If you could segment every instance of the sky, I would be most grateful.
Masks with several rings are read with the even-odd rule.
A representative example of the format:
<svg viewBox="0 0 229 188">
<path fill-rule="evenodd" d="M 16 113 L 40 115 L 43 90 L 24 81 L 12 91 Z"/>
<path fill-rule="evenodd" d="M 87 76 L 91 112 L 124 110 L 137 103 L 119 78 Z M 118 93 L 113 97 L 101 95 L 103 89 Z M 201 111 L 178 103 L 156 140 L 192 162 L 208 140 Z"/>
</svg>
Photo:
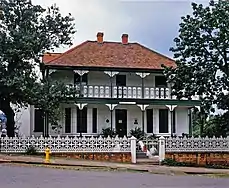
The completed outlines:
<svg viewBox="0 0 229 188">
<path fill-rule="evenodd" d="M 39 4 L 45 7 L 49 6 L 55 3 L 60 9 L 64 16 L 71 13 L 75 19 L 75 26 L 77 31 L 74 36 L 73 47 L 87 40 L 96 40 L 96 36 L 97 32 L 104 32 L 104 41 L 121 41 L 121 35 L 124 33 L 128 33 L 130 42 L 137 42 L 158 52 L 173 58 L 173 54 L 168 49 L 174 45 L 173 40 L 178 34 L 179 24 L 181 21 L 181 17 L 191 13 L 192 12 L 190 0 L 31 0 L 35 4 Z M 194 0 L 194 2 L 201 3 L 205 5 L 208 4 L 208 0 Z M 69 47 L 56 49 L 56 52 L 62 52 L 68 49 Z"/>
</svg>

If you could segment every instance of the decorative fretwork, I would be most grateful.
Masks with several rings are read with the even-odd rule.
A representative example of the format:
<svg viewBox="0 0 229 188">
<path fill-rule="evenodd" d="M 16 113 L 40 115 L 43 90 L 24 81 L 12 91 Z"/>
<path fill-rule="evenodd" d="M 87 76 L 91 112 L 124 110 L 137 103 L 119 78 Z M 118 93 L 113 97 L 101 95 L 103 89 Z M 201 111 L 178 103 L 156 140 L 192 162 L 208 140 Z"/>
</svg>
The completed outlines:
<svg viewBox="0 0 229 188">
<path fill-rule="evenodd" d="M 6 153 L 22 153 L 26 152 L 27 148 L 31 146 L 35 147 L 39 153 L 43 153 L 48 146 L 53 153 L 58 152 L 58 153 L 67 152 L 130 152 L 131 150 L 130 143 L 130 139 L 125 137 L 121 138 L 115 137 L 117 138 L 111 138 L 93 137 L 93 136 L 88 138 L 84 137 L 61 137 L 60 136 L 56 137 L 51 137 L 45 138 L 41 136 L 36 138 L 33 136 L 28 138 L 24 137 L 20 137 L 10 138 L 9 137 L 1 138 L 1 152 Z"/>
<path fill-rule="evenodd" d="M 166 152 L 210 152 L 215 151 L 219 152 L 223 152 L 225 151 L 229 152 L 229 137 L 227 138 L 214 138 L 216 137 L 210 138 L 207 137 L 203 138 L 199 138 L 201 137 L 195 138 L 194 137 L 188 138 L 173 138 L 169 137 L 171 138 L 166 138 Z"/>
</svg>

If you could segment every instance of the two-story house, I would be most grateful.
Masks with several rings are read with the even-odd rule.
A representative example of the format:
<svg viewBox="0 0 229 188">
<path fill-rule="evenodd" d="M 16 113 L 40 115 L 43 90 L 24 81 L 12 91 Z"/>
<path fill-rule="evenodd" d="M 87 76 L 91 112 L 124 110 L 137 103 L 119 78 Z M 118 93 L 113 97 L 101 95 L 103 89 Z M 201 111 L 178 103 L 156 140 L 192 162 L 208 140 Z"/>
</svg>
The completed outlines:
<svg viewBox="0 0 229 188">
<path fill-rule="evenodd" d="M 171 95 L 171 88 L 167 83 L 163 73 L 162 63 L 166 66 L 175 66 L 175 61 L 138 43 L 129 42 L 128 35 L 123 33 L 119 42 L 112 42 L 104 41 L 104 33 L 98 32 L 96 41 L 86 41 L 79 45 L 63 53 L 48 53 L 43 55 L 43 61 L 47 75 L 53 79 L 63 81 L 70 86 L 77 88 L 80 92 L 75 101 L 71 101 L 67 104 L 62 104 L 63 114 L 59 123 L 63 126 L 61 133 L 63 135 L 76 135 L 80 133 L 91 134 L 99 134 L 103 128 L 109 127 L 116 130 L 121 135 L 128 135 L 130 130 L 139 127 L 146 133 L 160 135 L 166 135 L 188 133 L 191 129 L 190 109 L 199 105 L 200 103 L 199 99 L 186 100 L 188 99 L 177 100 L 176 97 Z M 44 131 L 43 122 L 41 123 L 40 119 L 41 114 L 39 110 L 32 109 L 31 134 L 40 134 Z M 54 134 L 50 127 L 49 133 Z"/>
</svg>

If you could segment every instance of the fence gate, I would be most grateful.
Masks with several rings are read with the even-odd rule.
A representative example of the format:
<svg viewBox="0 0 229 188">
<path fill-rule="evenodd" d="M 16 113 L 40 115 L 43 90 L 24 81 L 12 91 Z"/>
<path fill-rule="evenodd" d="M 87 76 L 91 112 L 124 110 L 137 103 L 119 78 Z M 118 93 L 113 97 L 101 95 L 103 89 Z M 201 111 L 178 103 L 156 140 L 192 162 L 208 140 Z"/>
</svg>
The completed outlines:
<svg viewBox="0 0 229 188">
<path fill-rule="evenodd" d="M 158 156 L 159 150 L 159 139 L 152 136 L 144 136 L 137 140 L 136 146 L 137 158 L 150 158 L 154 156 Z"/>
</svg>

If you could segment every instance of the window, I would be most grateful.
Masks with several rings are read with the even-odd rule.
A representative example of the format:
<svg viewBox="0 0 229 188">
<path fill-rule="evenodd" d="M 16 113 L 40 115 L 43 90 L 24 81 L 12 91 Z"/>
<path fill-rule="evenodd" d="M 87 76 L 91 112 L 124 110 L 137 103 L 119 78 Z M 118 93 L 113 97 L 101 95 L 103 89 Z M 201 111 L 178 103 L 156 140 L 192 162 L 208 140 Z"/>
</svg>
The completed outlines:
<svg viewBox="0 0 229 188">
<path fill-rule="evenodd" d="M 147 120 L 147 133 L 153 133 L 153 109 L 148 109 L 146 110 Z"/>
<path fill-rule="evenodd" d="M 159 133 L 168 133 L 168 109 L 159 109 Z"/>
<path fill-rule="evenodd" d="M 75 75 L 74 73 L 74 82 L 75 84 L 79 84 L 80 82 L 80 75 L 76 73 Z M 88 74 L 84 74 L 82 77 L 82 84 L 87 84 L 88 80 Z"/>
<path fill-rule="evenodd" d="M 93 133 L 97 133 L 97 108 L 93 108 L 92 111 L 92 131 Z"/>
<path fill-rule="evenodd" d="M 44 132 L 44 114 L 43 110 L 39 109 L 35 109 L 34 112 L 35 112 L 34 119 L 34 132 Z"/>
<path fill-rule="evenodd" d="M 116 75 L 116 85 L 119 86 L 126 86 L 126 75 Z"/>
<path fill-rule="evenodd" d="M 81 111 L 78 107 L 77 110 L 77 132 L 80 133 L 87 133 L 87 107 L 84 107 Z"/>
<path fill-rule="evenodd" d="M 155 76 L 155 87 L 167 87 L 167 85 L 166 78 L 163 76 Z"/>
<path fill-rule="evenodd" d="M 71 133 L 71 108 L 65 108 L 65 133 Z"/>
</svg>

